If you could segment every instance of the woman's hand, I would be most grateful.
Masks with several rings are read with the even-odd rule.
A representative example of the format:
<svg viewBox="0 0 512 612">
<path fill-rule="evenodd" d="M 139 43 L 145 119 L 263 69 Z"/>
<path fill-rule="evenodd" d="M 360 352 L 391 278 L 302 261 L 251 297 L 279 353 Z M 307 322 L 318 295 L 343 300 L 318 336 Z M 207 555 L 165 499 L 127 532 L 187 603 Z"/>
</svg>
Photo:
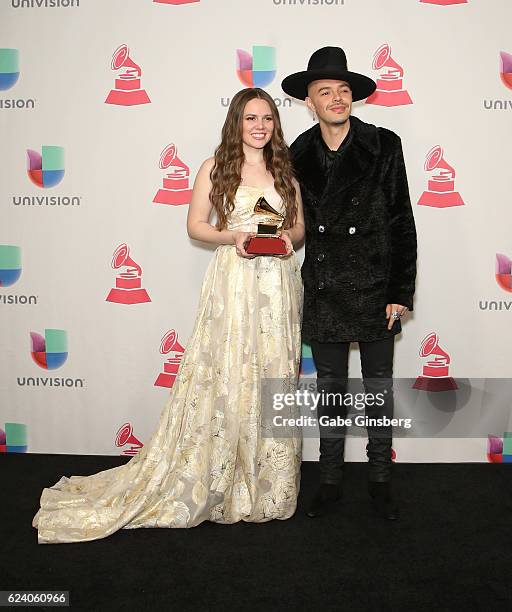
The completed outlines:
<svg viewBox="0 0 512 612">
<path fill-rule="evenodd" d="M 287 230 L 282 230 L 282 231 L 279 237 L 285 242 L 286 248 L 286 254 L 280 255 L 277 256 L 281 257 L 286 257 L 290 255 L 293 250 L 293 245 L 288 232 Z"/>
<path fill-rule="evenodd" d="M 257 235 L 253 232 L 235 232 L 233 239 L 237 254 L 242 257 L 252 259 L 257 256 L 253 254 L 248 254 L 245 249 L 246 243 L 252 237 Z"/>
</svg>

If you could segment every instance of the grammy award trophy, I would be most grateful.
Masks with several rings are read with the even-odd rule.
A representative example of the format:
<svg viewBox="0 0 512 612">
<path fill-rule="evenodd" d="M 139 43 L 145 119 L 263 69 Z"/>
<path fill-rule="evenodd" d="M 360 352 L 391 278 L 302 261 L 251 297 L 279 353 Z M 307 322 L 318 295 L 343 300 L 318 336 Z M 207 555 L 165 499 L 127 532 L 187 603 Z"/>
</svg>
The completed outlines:
<svg viewBox="0 0 512 612">
<path fill-rule="evenodd" d="M 262 195 L 256 203 L 253 212 L 265 214 L 264 223 L 258 223 L 257 235 L 250 238 L 247 242 L 245 248 L 247 253 L 257 255 L 286 255 L 286 243 L 278 236 L 284 222 L 284 216 L 275 210 L 266 200 Z"/>
</svg>

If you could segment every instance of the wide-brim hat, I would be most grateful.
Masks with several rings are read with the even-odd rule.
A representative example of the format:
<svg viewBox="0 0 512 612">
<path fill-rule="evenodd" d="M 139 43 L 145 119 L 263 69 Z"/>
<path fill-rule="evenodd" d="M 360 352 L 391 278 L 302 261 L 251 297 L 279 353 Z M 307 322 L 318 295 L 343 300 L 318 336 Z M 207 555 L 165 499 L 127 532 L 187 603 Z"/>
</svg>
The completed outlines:
<svg viewBox="0 0 512 612">
<path fill-rule="evenodd" d="M 376 89 L 376 84 L 370 77 L 348 70 L 346 55 L 342 48 L 328 46 L 315 51 L 311 56 L 306 70 L 288 76 L 281 82 L 282 89 L 290 96 L 303 100 L 308 96 L 308 85 L 315 80 L 326 79 L 331 79 L 345 81 L 351 86 L 353 101 L 365 99 L 371 95 Z"/>
</svg>

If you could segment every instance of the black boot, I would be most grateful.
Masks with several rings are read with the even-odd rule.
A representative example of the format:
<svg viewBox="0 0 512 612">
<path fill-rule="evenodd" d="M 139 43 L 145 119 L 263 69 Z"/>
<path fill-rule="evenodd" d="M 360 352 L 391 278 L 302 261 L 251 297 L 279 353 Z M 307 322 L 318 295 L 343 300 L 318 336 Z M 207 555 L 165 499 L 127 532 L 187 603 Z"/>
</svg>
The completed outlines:
<svg viewBox="0 0 512 612">
<path fill-rule="evenodd" d="M 387 520 L 397 520 L 399 517 L 399 510 L 391 495 L 390 486 L 390 482 L 373 482 L 369 481 L 368 485 L 370 497 L 372 498 L 372 505 L 375 512 L 378 516 Z"/>
<path fill-rule="evenodd" d="M 340 500 L 342 496 L 342 488 L 341 484 L 330 484 L 322 483 L 310 504 L 306 513 L 311 518 L 317 517 L 327 513 L 329 509 L 332 509 L 336 502 Z"/>
</svg>

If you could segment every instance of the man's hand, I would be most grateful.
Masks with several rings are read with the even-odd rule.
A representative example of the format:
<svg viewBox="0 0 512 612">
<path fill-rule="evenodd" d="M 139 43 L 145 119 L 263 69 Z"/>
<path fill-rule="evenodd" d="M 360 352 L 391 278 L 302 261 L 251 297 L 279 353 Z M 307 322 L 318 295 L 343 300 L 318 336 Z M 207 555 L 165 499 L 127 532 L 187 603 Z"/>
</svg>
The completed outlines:
<svg viewBox="0 0 512 612">
<path fill-rule="evenodd" d="M 386 318 L 388 321 L 388 330 L 392 330 L 391 329 L 396 320 L 398 320 L 408 311 L 408 307 L 398 304 L 387 304 L 386 309 Z"/>
</svg>

